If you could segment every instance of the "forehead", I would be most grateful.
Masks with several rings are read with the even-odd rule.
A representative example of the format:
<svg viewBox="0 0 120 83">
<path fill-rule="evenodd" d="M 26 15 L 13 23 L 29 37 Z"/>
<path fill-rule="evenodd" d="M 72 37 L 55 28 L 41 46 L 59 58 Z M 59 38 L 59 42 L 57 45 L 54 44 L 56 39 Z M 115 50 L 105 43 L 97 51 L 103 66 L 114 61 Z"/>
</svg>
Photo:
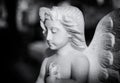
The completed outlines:
<svg viewBox="0 0 120 83">
<path fill-rule="evenodd" d="M 60 21 L 56 20 L 46 20 L 45 23 L 46 28 L 54 28 L 52 27 L 56 28 L 60 28 L 59 29 L 63 28 L 62 23 L 61 25 Z"/>
</svg>

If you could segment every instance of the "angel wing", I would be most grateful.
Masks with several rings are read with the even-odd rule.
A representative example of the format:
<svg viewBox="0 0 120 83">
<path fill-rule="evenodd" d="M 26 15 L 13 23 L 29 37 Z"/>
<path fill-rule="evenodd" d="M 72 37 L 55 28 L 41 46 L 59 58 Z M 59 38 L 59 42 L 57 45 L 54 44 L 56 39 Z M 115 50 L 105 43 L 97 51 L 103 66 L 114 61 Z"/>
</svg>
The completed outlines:
<svg viewBox="0 0 120 83">
<path fill-rule="evenodd" d="M 114 78 L 114 76 L 116 80 L 119 75 L 120 71 L 120 9 L 118 9 L 114 11 L 102 18 L 98 24 L 93 38 L 90 44 L 85 50 L 83 53 L 87 56 L 90 63 L 89 79 L 89 83 L 104 83 L 102 82 L 113 83 L 108 81 L 108 79 L 111 79 L 110 80 Z M 113 78 L 109 78 L 113 76 L 112 75 L 112 74 L 114 74 Z M 117 83 L 118 82 L 113 82 L 115 83 Z"/>
</svg>

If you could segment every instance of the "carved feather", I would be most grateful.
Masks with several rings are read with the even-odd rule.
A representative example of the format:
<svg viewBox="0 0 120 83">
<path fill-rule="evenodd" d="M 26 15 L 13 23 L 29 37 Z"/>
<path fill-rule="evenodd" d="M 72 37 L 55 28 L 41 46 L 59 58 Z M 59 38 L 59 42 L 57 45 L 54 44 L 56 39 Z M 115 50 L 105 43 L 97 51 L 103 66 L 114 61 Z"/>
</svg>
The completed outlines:
<svg viewBox="0 0 120 83">
<path fill-rule="evenodd" d="M 88 58 L 90 63 L 89 80 L 90 83 L 101 83 L 106 81 L 110 76 L 110 72 L 111 70 L 118 71 L 120 70 L 120 9 L 118 9 L 116 10 L 111 13 L 107 15 L 101 19 L 96 28 L 94 36 L 90 44 L 86 50 L 85 49 L 84 53 Z M 118 73 L 119 75 L 119 72 Z"/>
</svg>

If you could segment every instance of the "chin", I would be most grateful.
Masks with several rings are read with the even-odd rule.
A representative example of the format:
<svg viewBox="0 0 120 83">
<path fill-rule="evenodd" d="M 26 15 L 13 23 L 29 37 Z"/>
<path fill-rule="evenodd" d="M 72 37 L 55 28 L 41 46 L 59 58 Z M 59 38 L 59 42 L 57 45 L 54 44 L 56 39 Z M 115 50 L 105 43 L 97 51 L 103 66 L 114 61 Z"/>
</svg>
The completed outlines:
<svg viewBox="0 0 120 83">
<path fill-rule="evenodd" d="M 50 46 L 48 47 L 52 50 L 56 50 L 59 49 L 53 46 Z"/>
<path fill-rule="evenodd" d="M 58 50 L 62 47 L 51 46 L 48 47 L 52 50 Z"/>
</svg>

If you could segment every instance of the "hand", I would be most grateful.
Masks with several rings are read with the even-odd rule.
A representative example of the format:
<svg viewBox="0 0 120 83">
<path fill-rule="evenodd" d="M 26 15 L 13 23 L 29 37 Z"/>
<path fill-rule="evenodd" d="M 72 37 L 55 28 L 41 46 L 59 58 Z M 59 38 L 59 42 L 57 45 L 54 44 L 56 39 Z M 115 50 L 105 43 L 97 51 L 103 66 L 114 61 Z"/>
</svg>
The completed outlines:
<svg viewBox="0 0 120 83">
<path fill-rule="evenodd" d="M 49 75 L 50 77 L 60 79 L 61 77 L 59 70 L 59 66 L 55 63 L 51 63 L 49 67 Z"/>
</svg>

